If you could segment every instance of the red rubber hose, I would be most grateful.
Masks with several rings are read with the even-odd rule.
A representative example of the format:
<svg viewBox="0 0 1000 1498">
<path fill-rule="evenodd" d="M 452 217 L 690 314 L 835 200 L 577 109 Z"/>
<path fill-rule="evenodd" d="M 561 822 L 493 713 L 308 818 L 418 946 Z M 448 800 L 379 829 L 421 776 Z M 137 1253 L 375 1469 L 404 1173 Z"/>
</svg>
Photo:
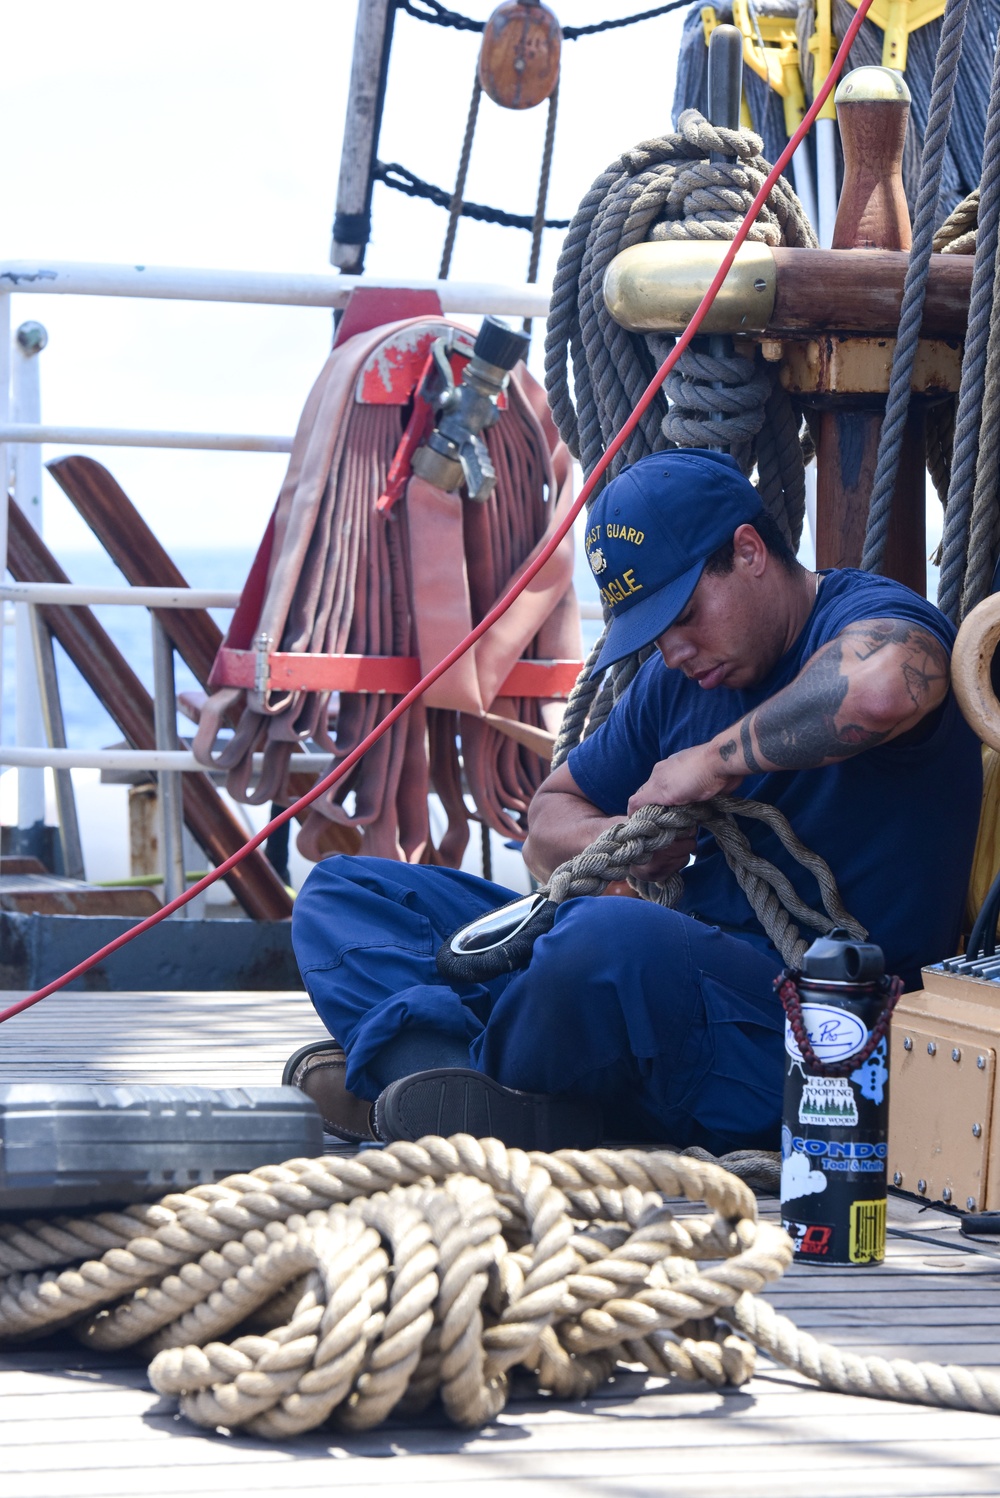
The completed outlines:
<svg viewBox="0 0 1000 1498">
<path fill-rule="evenodd" d="M 335 785 L 434 682 L 438 680 L 499 619 L 550 558 L 580 513 L 605 469 L 626 441 L 669 373 L 696 334 L 768 194 L 817 117 L 839 77 L 851 46 L 874 0 L 861 0 L 824 82 L 804 118 L 764 181 L 701 302 L 681 336 L 647 387 L 626 423 L 609 445 L 566 516 L 532 564 L 459 645 L 437 664 L 392 708 L 369 735 L 341 763 L 295 803 L 287 807 L 226 860 L 176 898 L 42 988 L 0 1012 L 0 1024 L 50 995 L 174 912 L 211 885 L 264 842 L 277 829 Z"/>
</svg>

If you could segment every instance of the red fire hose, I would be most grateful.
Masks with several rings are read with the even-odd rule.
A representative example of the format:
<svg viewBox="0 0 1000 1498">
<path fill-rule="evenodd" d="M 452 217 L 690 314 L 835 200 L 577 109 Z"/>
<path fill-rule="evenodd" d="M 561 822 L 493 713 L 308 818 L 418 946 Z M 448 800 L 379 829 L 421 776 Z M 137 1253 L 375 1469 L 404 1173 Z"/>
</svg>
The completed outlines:
<svg viewBox="0 0 1000 1498">
<path fill-rule="evenodd" d="M 225 874 L 278 829 L 344 777 L 410 706 L 489 630 L 548 561 L 582 510 L 603 472 L 629 436 L 679 358 L 692 341 L 717 294 L 770 191 L 815 120 L 840 76 L 852 44 L 874 0 L 862 0 L 842 41 L 828 75 L 799 126 L 764 181 L 701 302 L 681 336 L 645 390 L 632 414 L 608 447 L 582 489 L 568 514 L 527 570 L 470 633 L 386 714 L 372 732 L 333 770 L 295 803 L 288 806 L 230 857 L 179 896 L 39 990 L 1 1011 L 0 1024 L 45 998 L 183 906 Z"/>
</svg>

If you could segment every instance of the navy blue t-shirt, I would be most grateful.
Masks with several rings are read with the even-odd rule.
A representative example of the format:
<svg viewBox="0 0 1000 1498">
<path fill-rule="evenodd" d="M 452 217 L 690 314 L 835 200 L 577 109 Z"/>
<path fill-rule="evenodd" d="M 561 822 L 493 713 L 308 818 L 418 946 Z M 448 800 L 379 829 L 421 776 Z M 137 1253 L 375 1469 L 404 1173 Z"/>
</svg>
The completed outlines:
<svg viewBox="0 0 1000 1498">
<path fill-rule="evenodd" d="M 888 971 L 901 974 L 908 988 L 919 987 L 919 968 L 955 952 L 978 825 L 982 784 L 980 746 L 949 692 L 934 731 L 921 743 L 901 747 L 892 741 L 843 761 L 817 769 L 769 772 L 745 777 L 738 794 L 778 806 L 804 844 L 822 855 L 833 869 L 844 904 L 885 951 Z M 790 683 L 811 656 L 853 622 L 882 616 L 910 620 L 925 627 L 951 651 L 955 630 L 934 606 L 903 585 L 869 573 L 846 569 L 826 573 L 804 629 L 762 683 L 750 689 L 703 689 L 654 655 L 644 666 L 603 725 L 571 752 L 567 764 L 582 793 L 608 815 L 625 814 L 629 796 L 647 780 L 656 762 L 679 750 L 706 742 Z M 713 838 L 701 831 L 694 862 L 685 870 L 681 910 L 760 944 L 765 935 Z M 816 910 L 823 909 L 816 879 L 792 859 L 772 832 L 759 822 L 740 821 L 754 849 L 785 872 L 802 898 Z"/>
</svg>

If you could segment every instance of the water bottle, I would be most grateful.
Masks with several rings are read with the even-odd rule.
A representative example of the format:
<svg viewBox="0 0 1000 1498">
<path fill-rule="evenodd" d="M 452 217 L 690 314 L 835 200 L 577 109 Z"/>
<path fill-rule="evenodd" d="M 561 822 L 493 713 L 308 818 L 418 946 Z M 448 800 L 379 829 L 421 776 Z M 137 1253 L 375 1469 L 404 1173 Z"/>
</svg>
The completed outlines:
<svg viewBox="0 0 1000 1498">
<path fill-rule="evenodd" d="M 880 1264 L 884 1260 L 887 1198 L 889 1019 L 902 985 L 899 979 L 885 979 L 883 953 L 877 945 L 856 942 L 840 928 L 814 942 L 804 955 L 802 973 L 783 972 L 776 984 L 786 1010 L 781 1185 L 782 1225 L 794 1240 L 796 1261 L 820 1265 L 851 1266 Z"/>
</svg>

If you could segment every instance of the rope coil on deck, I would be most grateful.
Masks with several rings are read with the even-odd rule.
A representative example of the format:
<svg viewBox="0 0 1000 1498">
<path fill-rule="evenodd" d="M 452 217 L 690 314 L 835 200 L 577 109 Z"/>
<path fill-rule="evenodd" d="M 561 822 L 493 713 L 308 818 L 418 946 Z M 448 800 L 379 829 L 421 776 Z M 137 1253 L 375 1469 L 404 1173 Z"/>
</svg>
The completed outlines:
<svg viewBox="0 0 1000 1498">
<path fill-rule="evenodd" d="M 776 1226 L 759 1220 L 751 1188 L 717 1164 L 667 1153 L 632 1150 L 530 1154 L 463 1135 L 397 1144 L 353 1158 L 297 1160 L 118 1212 L 0 1226 L 0 1341 L 41 1335 L 67 1324 L 89 1346 L 110 1350 L 136 1345 L 152 1356 L 150 1379 L 157 1392 L 179 1397 L 182 1413 L 198 1424 L 283 1439 L 333 1419 L 342 1429 L 368 1429 L 390 1414 L 416 1414 L 439 1395 L 450 1419 L 469 1428 L 494 1418 L 506 1403 L 509 1372 L 521 1366 L 557 1397 L 579 1397 L 599 1385 L 619 1359 L 641 1364 L 655 1374 L 737 1387 L 753 1374 L 756 1346 L 829 1389 L 1000 1413 L 1000 1378 L 957 1368 L 857 1357 L 818 1342 L 756 1297 L 791 1263 L 792 1241 Z M 711 1214 L 675 1216 L 663 1196 L 706 1202 Z"/>
</svg>

